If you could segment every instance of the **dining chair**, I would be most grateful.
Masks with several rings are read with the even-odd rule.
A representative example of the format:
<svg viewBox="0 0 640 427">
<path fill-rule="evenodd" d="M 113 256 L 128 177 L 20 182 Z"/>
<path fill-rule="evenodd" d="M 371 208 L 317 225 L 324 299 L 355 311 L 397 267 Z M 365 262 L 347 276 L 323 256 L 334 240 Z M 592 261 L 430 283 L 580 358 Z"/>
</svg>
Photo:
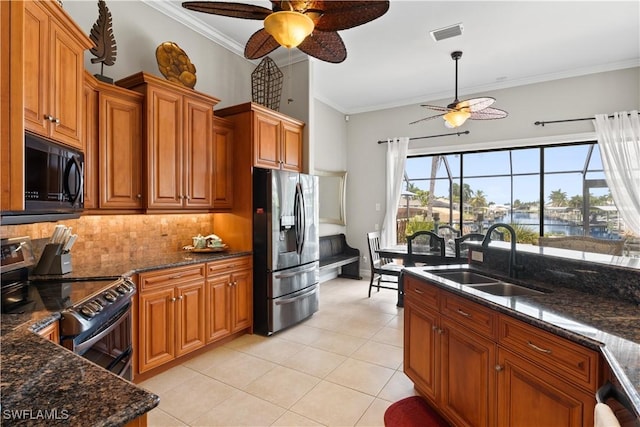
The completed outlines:
<svg viewBox="0 0 640 427">
<path fill-rule="evenodd" d="M 404 266 L 394 263 L 392 259 L 382 258 L 378 252 L 380 249 L 380 232 L 368 232 L 367 235 L 370 262 L 371 274 L 368 297 L 370 297 L 372 288 L 376 286 L 378 293 L 381 288 L 395 290 L 401 292 L 399 281 L 399 277 L 403 267 Z M 377 282 L 374 286 L 374 281 Z M 386 283 L 389 285 L 382 285 Z"/>
<path fill-rule="evenodd" d="M 421 230 L 407 237 L 407 259 L 406 266 L 416 266 L 415 259 L 420 252 L 425 253 L 431 253 L 429 254 L 439 256 L 444 259 L 446 255 L 445 239 L 442 237 L 431 231 Z"/>
<path fill-rule="evenodd" d="M 455 243 L 455 254 L 456 258 L 467 257 L 468 249 L 461 250 L 461 244 L 467 240 L 472 241 L 482 241 L 486 235 L 479 233 L 469 233 L 464 235 L 463 235 L 454 239 Z"/>
</svg>

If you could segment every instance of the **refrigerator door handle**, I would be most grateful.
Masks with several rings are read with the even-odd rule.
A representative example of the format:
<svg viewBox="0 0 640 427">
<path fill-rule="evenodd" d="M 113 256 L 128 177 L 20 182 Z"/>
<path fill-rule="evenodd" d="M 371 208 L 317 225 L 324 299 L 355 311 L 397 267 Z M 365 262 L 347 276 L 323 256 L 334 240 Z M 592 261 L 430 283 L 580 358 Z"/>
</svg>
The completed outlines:
<svg viewBox="0 0 640 427">
<path fill-rule="evenodd" d="M 296 187 L 295 201 L 294 205 L 295 225 L 296 239 L 297 253 L 301 255 L 305 242 L 305 236 L 306 220 L 305 215 L 304 196 L 303 196 L 300 184 L 299 183 Z"/>
<path fill-rule="evenodd" d="M 307 297 L 313 294 L 318 290 L 315 286 L 313 289 L 298 296 L 291 298 L 284 299 L 276 301 L 275 303 L 276 305 L 280 305 L 289 304 L 298 301 Z"/>
<path fill-rule="evenodd" d="M 318 267 L 314 263 L 311 267 L 291 273 L 285 273 L 274 276 L 277 279 L 288 278 L 293 277 L 307 273 L 315 271 Z"/>
</svg>

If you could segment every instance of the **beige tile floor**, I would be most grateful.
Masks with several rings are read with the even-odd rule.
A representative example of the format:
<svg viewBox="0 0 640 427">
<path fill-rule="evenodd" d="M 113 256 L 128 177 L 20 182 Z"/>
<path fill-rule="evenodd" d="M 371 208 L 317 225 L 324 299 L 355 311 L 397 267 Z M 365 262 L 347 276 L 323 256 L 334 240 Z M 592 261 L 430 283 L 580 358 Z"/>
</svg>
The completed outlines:
<svg viewBox="0 0 640 427">
<path fill-rule="evenodd" d="M 149 426 L 384 426 L 383 415 L 390 403 L 415 394 L 412 384 L 402 371 L 403 310 L 396 307 L 396 292 L 384 289 L 368 298 L 368 278 L 362 280 L 336 279 L 321 283 L 319 311 L 302 323 L 269 337 L 246 335 L 183 363 L 139 384 L 160 396 L 160 405 L 148 414 Z"/>
</svg>

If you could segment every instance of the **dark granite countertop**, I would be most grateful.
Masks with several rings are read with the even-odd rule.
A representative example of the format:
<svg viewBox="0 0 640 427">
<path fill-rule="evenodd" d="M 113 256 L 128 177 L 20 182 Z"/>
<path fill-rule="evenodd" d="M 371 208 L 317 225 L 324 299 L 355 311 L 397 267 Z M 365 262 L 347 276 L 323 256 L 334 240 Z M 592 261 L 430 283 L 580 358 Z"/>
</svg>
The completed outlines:
<svg viewBox="0 0 640 427">
<path fill-rule="evenodd" d="M 159 397 L 73 353 L 69 350 L 38 335 L 38 331 L 59 319 L 61 314 L 44 309 L 30 314 L 1 314 L 0 342 L 2 362 L 1 397 L 3 425 L 23 425 L 120 426 L 144 414 L 158 405 Z M 252 252 L 228 251 L 230 252 L 202 253 L 180 252 L 141 256 L 130 260 L 128 264 L 119 264 L 74 265 L 73 271 L 64 275 L 35 277 L 31 279 L 63 280 L 80 280 L 129 276 L 142 272 L 248 255 Z"/>
<path fill-rule="evenodd" d="M 579 291 L 574 289 L 529 281 L 525 283 L 516 279 L 504 278 L 508 282 L 550 289 L 551 293 L 513 297 L 495 296 L 470 287 L 458 284 L 430 273 L 429 270 L 447 268 L 452 269 L 469 267 L 469 265 L 453 265 L 451 266 L 416 267 L 403 270 L 408 274 L 424 279 L 440 287 L 491 308 L 600 352 L 608 363 L 634 408 L 636 415 L 640 416 L 640 309 L 636 304 Z"/>
</svg>

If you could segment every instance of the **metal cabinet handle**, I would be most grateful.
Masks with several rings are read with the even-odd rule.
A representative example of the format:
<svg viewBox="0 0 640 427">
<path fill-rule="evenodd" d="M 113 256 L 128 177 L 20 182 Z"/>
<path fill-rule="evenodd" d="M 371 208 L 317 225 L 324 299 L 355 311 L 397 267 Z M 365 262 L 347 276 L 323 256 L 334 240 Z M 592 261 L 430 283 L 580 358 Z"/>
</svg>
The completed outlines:
<svg viewBox="0 0 640 427">
<path fill-rule="evenodd" d="M 173 296 L 170 300 L 171 302 L 175 302 L 176 300 L 175 296 L 174 298 Z"/>
<path fill-rule="evenodd" d="M 415 293 L 419 294 L 421 295 L 425 293 L 419 289 L 415 288 L 417 289 L 414 289 Z"/>
<path fill-rule="evenodd" d="M 504 370 L 504 367 L 500 366 L 502 365 L 496 364 L 495 366 L 495 370 L 498 372 L 500 372 Z"/>
<path fill-rule="evenodd" d="M 460 309 L 457 309 L 457 312 L 463 316 L 466 317 L 470 318 L 471 316 L 471 314 L 467 313 Z"/>
<path fill-rule="evenodd" d="M 543 353 L 550 354 L 552 353 L 552 350 L 548 349 L 545 349 L 537 346 L 530 341 L 527 341 L 527 345 L 535 350 Z"/>
<path fill-rule="evenodd" d="M 52 122 L 57 125 L 61 124 L 60 123 L 60 119 L 56 118 L 53 118 Z"/>
<path fill-rule="evenodd" d="M 136 198 L 141 199 L 142 197 L 142 195 L 141 194 L 137 194 L 136 197 Z"/>
<path fill-rule="evenodd" d="M 180 295 L 178 298 L 178 300 L 181 300 L 179 301 L 183 300 L 183 295 Z"/>
</svg>

